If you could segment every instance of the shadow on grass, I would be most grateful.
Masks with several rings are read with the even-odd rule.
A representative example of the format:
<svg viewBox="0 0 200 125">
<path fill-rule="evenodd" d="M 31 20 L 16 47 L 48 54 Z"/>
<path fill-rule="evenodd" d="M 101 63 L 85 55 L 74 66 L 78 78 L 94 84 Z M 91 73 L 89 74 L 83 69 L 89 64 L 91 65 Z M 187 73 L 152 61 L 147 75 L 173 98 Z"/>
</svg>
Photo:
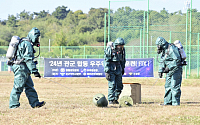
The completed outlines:
<svg viewBox="0 0 200 125">
<path fill-rule="evenodd" d="M 195 106 L 200 106 L 200 102 L 181 102 L 180 104 L 182 105 Z M 165 102 L 142 102 L 139 104 L 163 104 Z"/>
<path fill-rule="evenodd" d="M 200 102 L 181 102 L 181 104 L 200 104 Z"/>
<path fill-rule="evenodd" d="M 139 104 L 160 104 L 162 102 L 142 102 Z"/>
</svg>

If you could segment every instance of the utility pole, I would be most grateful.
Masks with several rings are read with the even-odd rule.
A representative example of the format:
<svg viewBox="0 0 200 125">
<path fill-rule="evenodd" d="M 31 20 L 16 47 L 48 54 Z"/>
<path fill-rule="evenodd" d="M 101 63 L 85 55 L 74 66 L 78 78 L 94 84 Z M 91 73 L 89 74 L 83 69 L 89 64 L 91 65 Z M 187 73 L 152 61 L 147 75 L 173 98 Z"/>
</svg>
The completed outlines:
<svg viewBox="0 0 200 125">
<path fill-rule="evenodd" d="M 49 40 L 49 53 L 50 51 L 50 38 Z"/>
</svg>

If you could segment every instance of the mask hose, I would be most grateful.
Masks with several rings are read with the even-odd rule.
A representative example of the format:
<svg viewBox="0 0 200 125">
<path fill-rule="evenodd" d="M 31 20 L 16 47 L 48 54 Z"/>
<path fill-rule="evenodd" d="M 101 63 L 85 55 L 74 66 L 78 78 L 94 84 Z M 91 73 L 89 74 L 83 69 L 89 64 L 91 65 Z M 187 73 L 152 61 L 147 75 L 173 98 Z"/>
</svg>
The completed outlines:
<svg viewBox="0 0 200 125">
<path fill-rule="evenodd" d="M 48 80 L 59 85 L 60 85 L 73 91 L 76 92 L 76 91 L 70 88 L 63 85 L 59 83 L 49 79 L 44 77 L 41 77 Z"/>
<path fill-rule="evenodd" d="M 154 83 L 150 89 L 149 91 L 150 93 L 150 91 L 157 82 L 159 79 L 159 77 Z"/>
<path fill-rule="evenodd" d="M 163 62 L 167 59 L 166 58 L 161 62 L 160 62 L 158 58 L 159 54 L 157 56 L 157 62 L 159 63 L 165 63 Z"/>
<path fill-rule="evenodd" d="M 34 59 L 39 57 L 40 53 L 40 45 L 39 47 L 39 54 L 35 57 L 34 58 Z"/>
</svg>

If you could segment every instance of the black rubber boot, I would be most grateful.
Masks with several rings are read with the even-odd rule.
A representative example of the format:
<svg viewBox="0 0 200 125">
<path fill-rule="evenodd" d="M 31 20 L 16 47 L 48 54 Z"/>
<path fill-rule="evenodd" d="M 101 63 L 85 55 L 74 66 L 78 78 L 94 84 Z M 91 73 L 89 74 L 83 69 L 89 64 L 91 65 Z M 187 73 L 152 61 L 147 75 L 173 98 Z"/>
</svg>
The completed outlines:
<svg viewBox="0 0 200 125">
<path fill-rule="evenodd" d="M 39 108 L 45 105 L 47 103 L 43 101 L 41 102 L 40 102 L 33 108 Z"/>
<path fill-rule="evenodd" d="M 112 101 L 115 103 L 113 104 L 118 104 L 120 103 L 116 100 Z"/>
</svg>

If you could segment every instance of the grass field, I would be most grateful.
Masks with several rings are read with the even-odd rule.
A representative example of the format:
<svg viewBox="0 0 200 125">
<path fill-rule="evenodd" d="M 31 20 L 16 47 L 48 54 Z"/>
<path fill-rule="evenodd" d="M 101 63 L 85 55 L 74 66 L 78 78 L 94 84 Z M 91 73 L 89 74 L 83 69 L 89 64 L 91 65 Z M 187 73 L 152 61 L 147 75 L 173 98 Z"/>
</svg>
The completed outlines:
<svg viewBox="0 0 200 125">
<path fill-rule="evenodd" d="M 0 76 L 0 125 L 19 125 L 24 124 L 28 125 L 35 124 L 53 124 L 51 125 L 60 124 L 71 124 L 84 125 L 88 124 L 91 125 L 95 124 L 102 125 L 114 125 L 112 124 L 120 125 L 124 124 L 128 125 L 137 124 L 184 124 L 200 124 L 200 79 L 183 79 L 182 86 L 181 106 L 161 106 L 158 104 L 163 103 L 164 89 L 164 79 L 159 79 L 155 86 L 152 86 L 156 80 L 156 78 L 124 78 L 122 82 L 141 83 L 141 94 L 142 104 L 137 104 L 131 107 L 123 108 L 118 108 L 118 105 L 110 106 L 104 108 L 100 108 L 95 106 L 92 101 L 93 96 L 98 93 L 103 93 L 107 97 L 107 88 L 108 90 L 107 82 L 105 78 L 50 78 L 50 79 L 59 83 L 59 84 L 54 83 L 43 78 L 40 79 L 32 77 L 35 84 L 35 87 L 38 93 L 40 101 L 45 101 L 47 102 L 45 106 L 41 108 L 37 109 L 32 109 L 29 104 L 24 92 L 22 94 L 20 100 L 21 106 L 17 109 L 9 109 L 8 107 L 10 94 L 13 84 L 14 77 L 11 72 L 11 75 Z M 60 84 L 65 86 L 58 85 Z"/>
</svg>

